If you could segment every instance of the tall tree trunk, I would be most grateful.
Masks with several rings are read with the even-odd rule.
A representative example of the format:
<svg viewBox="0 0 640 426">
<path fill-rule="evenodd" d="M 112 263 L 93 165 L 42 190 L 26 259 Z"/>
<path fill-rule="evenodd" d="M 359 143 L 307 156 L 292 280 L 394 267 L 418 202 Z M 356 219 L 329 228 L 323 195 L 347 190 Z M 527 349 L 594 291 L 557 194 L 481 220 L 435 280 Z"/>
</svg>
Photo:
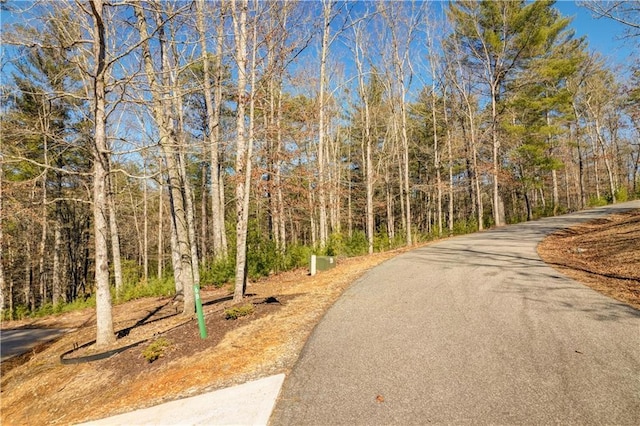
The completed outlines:
<svg viewBox="0 0 640 426">
<path fill-rule="evenodd" d="M 210 184 L 211 210 L 212 218 L 211 223 L 213 238 L 213 254 L 215 259 L 224 259 L 227 255 L 226 239 L 223 239 L 224 230 L 224 206 L 221 201 L 220 195 L 221 191 L 220 168 L 220 154 L 219 150 L 220 140 L 220 112 L 222 100 L 222 81 L 223 75 L 222 62 L 224 27 L 224 1 L 219 3 L 220 19 L 218 26 L 216 50 L 214 61 L 215 92 L 213 98 L 210 79 L 211 75 L 206 38 L 207 31 L 204 22 L 204 0 L 197 0 L 196 5 L 197 24 L 203 61 L 203 88 L 207 119 L 208 141 L 210 156 Z"/>
<path fill-rule="evenodd" d="M 630 153 L 632 162 L 632 184 L 633 194 L 638 194 L 638 171 L 640 168 L 640 144 L 634 144 L 638 147 L 638 151 L 635 154 L 635 161 L 634 158 L 634 152 Z"/>
<path fill-rule="evenodd" d="M 184 191 L 185 183 L 182 178 L 180 162 L 179 142 L 175 137 L 170 125 L 171 119 L 166 114 L 170 109 L 170 105 L 165 105 L 164 95 L 169 88 L 160 86 L 157 81 L 149 46 L 149 35 L 143 9 L 140 3 L 135 3 L 134 7 L 143 53 L 145 72 L 153 97 L 151 104 L 152 112 L 157 125 L 160 139 L 159 143 L 167 169 L 172 224 L 175 230 L 176 244 L 172 249 L 177 251 L 172 257 L 174 264 L 174 277 L 176 281 L 176 287 L 181 287 L 184 294 L 183 316 L 191 317 L 195 311 L 194 288 L 194 272 L 192 262 L 193 257 L 189 232 L 189 222 L 187 216 L 187 204 Z M 164 40 L 160 37 L 162 55 L 166 55 Z M 163 74 L 168 76 L 169 70 L 165 69 L 166 61 L 162 58 Z"/>
<path fill-rule="evenodd" d="M 452 133 L 451 129 L 452 123 L 449 122 L 449 118 L 447 105 L 448 99 L 448 89 L 443 90 L 443 110 L 446 129 L 446 140 L 448 160 L 448 172 L 449 176 L 448 195 L 448 226 L 449 234 L 453 234 L 454 224 L 454 190 L 453 167 L 452 142 Z"/>
<path fill-rule="evenodd" d="M 148 207 L 148 186 L 145 178 L 143 182 L 143 254 L 143 275 L 144 283 L 149 283 L 149 239 L 148 230 L 149 226 Z M 145 176 L 147 171 L 145 166 Z M 159 232 L 161 231 L 159 228 Z"/>
<path fill-rule="evenodd" d="M 182 266 L 181 255 L 178 240 L 179 239 L 177 234 L 176 225 L 173 215 L 170 215 L 169 219 L 170 225 L 170 239 L 171 257 L 174 280 L 176 295 L 181 295 L 184 299 L 184 282 L 181 278 L 182 274 Z M 169 194 L 170 204 L 172 204 L 170 192 Z"/>
<path fill-rule="evenodd" d="M 343 213 L 343 205 L 342 200 L 343 194 L 343 186 L 345 170 L 341 156 L 343 151 L 344 141 L 343 137 L 337 137 L 342 134 L 339 131 L 336 136 L 336 140 L 334 161 L 334 165 L 336 172 L 334 183 L 334 187 L 335 195 L 334 194 L 336 232 L 342 233 L 343 229 L 342 223 Z"/>
<path fill-rule="evenodd" d="M 112 251 L 113 265 L 116 293 L 116 297 L 120 297 L 123 290 L 123 281 L 119 235 L 116 216 L 116 211 L 114 198 L 115 190 L 114 175 L 109 175 L 108 180 L 109 186 L 107 195 L 109 208 L 109 223 Z"/>
<path fill-rule="evenodd" d="M 201 181 L 200 190 L 201 194 L 200 207 L 201 220 L 200 229 L 200 258 L 199 260 L 200 264 L 205 264 L 208 254 L 209 249 L 208 240 L 208 227 L 207 190 L 208 192 L 207 183 L 207 172 L 208 168 L 204 161 L 201 167 Z M 205 146 L 204 152 L 207 151 Z"/>
<path fill-rule="evenodd" d="M 4 268 L 4 241 L 3 226 L 4 218 L 3 203 L 4 163 L 4 158 L 2 154 L 0 154 L 0 318 L 4 318 L 5 308 L 5 284 L 6 286 Z M 0 139 L 0 152 L 3 152 L 2 147 L 3 143 Z M 11 291 L 10 296 L 12 297 Z"/>
<path fill-rule="evenodd" d="M 566 205 L 567 211 L 571 211 L 572 207 L 572 204 L 570 194 L 570 178 L 569 167 L 565 167 L 564 170 L 565 191 L 565 195 Z"/>
<path fill-rule="evenodd" d="M 247 137 L 245 128 L 247 72 L 247 24 L 248 0 L 232 0 L 231 4 L 234 36 L 236 47 L 236 59 L 238 71 L 237 88 L 236 135 L 236 160 L 235 164 L 236 182 L 236 259 L 234 301 L 239 303 L 243 298 L 245 292 L 247 277 L 246 261 L 247 253 L 247 238 L 248 224 L 246 219 L 248 215 L 247 206 L 249 194 L 246 183 L 249 179 L 250 167 L 250 141 Z"/>
<path fill-rule="evenodd" d="M 407 131 L 407 123 L 405 97 L 405 88 L 402 84 L 402 100 L 400 105 L 402 122 L 401 133 L 402 137 L 403 159 L 404 185 L 405 206 L 406 224 L 406 246 L 413 246 L 412 233 L 412 225 L 411 202 L 409 170 L 409 143 Z"/>
<path fill-rule="evenodd" d="M 52 277 L 52 302 L 53 306 L 57 306 L 62 301 L 61 268 L 61 262 L 60 258 L 62 243 L 61 219 L 58 210 L 58 203 L 56 203 L 56 219 L 54 223 L 54 239 L 53 254 Z M 0 248 L 0 259 L 2 254 Z M 1 233 L 0 235 L 0 243 L 1 241 Z M 1 198 L 1 192 L 0 194 L 0 200 Z"/>
<path fill-rule="evenodd" d="M 437 107 L 435 79 L 436 77 L 435 68 L 432 64 L 432 76 L 431 105 L 432 115 L 433 137 L 434 159 L 434 166 L 436 173 L 436 186 L 437 200 L 436 198 L 437 210 L 438 236 L 442 235 L 443 228 L 442 207 L 442 185 L 440 167 L 440 161 L 438 141 L 438 128 L 436 110 Z"/>
<path fill-rule="evenodd" d="M 552 169 L 551 171 L 552 181 L 552 202 L 553 214 L 555 217 L 558 213 L 559 201 L 559 199 L 558 178 L 556 169 Z"/>
<path fill-rule="evenodd" d="M 406 231 L 407 227 L 407 218 L 405 205 L 406 201 L 405 197 L 403 196 L 405 188 L 404 183 L 404 175 L 403 170 L 402 163 L 400 159 L 399 147 L 396 140 L 396 147 L 394 155 L 397 161 L 399 181 L 398 182 L 398 188 L 400 196 L 400 206 L 402 222 L 402 229 Z M 406 239 L 406 233 L 405 234 Z"/>
<path fill-rule="evenodd" d="M 96 347 L 107 347 L 116 341 L 113 328 L 111 296 L 109 286 L 108 243 L 108 226 L 107 222 L 108 198 L 107 180 L 109 163 L 106 130 L 106 108 L 105 104 L 106 68 L 105 58 L 106 54 L 105 25 L 103 19 L 104 6 L 101 0 L 90 0 L 93 23 L 93 56 L 95 61 L 93 94 L 94 122 L 93 167 L 93 210 L 95 257 L 96 309 L 97 328 L 96 333 Z"/>
<path fill-rule="evenodd" d="M 405 203 L 406 226 L 405 230 L 407 247 L 413 245 L 412 228 L 411 190 L 410 174 L 409 147 L 407 108 L 407 86 L 411 84 L 412 74 L 410 46 L 413 36 L 413 32 L 417 23 L 414 18 L 403 15 L 403 9 L 399 2 L 397 7 L 385 7 L 380 10 L 388 25 L 390 32 L 392 48 L 392 59 L 396 85 L 398 89 L 400 113 L 400 136 L 402 152 L 403 192 Z M 400 46 L 403 42 L 402 51 Z"/>
<path fill-rule="evenodd" d="M 579 124 L 581 115 L 578 111 L 575 101 L 572 104 L 575 120 L 574 126 L 575 128 L 575 142 L 577 150 L 578 158 L 578 165 L 580 197 L 580 205 L 581 209 L 584 209 L 586 205 L 586 195 L 584 179 L 584 164 L 583 153 L 581 147 L 580 132 L 580 124 Z"/>
<path fill-rule="evenodd" d="M 191 265 L 192 280 L 194 284 L 200 284 L 199 265 L 199 259 L 197 243 L 197 238 L 194 211 L 193 199 L 194 199 L 188 177 L 186 171 L 186 161 L 183 151 L 179 155 L 180 172 L 184 190 L 184 196 L 186 212 L 188 235 L 190 243 Z M 184 149 L 184 141 L 181 144 L 182 149 Z"/>
<path fill-rule="evenodd" d="M 42 219 L 41 236 L 39 246 L 39 255 L 38 278 L 40 301 L 40 306 L 45 306 L 47 297 L 46 292 L 46 278 L 45 267 L 46 247 L 46 243 L 48 231 L 47 192 L 47 171 L 45 170 L 42 179 L 42 214 L 41 221 Z M 45 138 L 45 165 L 47 162 L 46 158 L 47 154 L 46 137 Z"/>
<path fill-rule="evenodd" d="M 191 257 L 190 261 L 191 265 L 192 284 L 200 284 L 199 265 L 199 258 L 196 225 L 194 201 L 190 180 L 186 170 L 186 157 L 187 143 L 184 130 L 184 119 L 183 94 L 177 76 L 178 63 L 171 64 L 167 50 L 162 48 L 166 44 L 164 26 L 163 24 L 159 33 L 162 52 L 163 75 L 165 79 L 164 85 L 168 90 L 171 99 L 170 108 L 173 112 L 173 116 L 168 120 L 170 130 L 177 143 L 177 162 L 185 208 L 189 245 Z M 175 43 L 171 43 L 174 62 L 177 62 L 178 54 Z M 169 26 L 171 30 L 171 40 L 176 40 L 177 36 L 173 27 Z M 191 312 L 195 312 L 195 298 Z M 194 290 L 190 289 L 192 295 Z"/>
<path fill-rule="evenodd" d="M 472 145 L 473 161 L 475 172 L 475 185 L 476 189 L 478 222 L 478 229 L 483 231 L 484 225 L 484 208 L 481 189 L 479 172 L 478 171 L 478 161 L 477 163 L 478 154 L 474 136 L 472 136 Z M 474 125 L 472 122 L 472 126 Z"/>
<path fill-rule="evenodd" d="M 282 184 L 281 164 L 282 160 L 282 106 L 283 86 L 282 81 L 284 73 L 284 68 L 287 29 L 288 7 L 287 3 L 279 3 L 270 9 L 267 32 L 269 35 L 266 39 L 266 63 L 265 67 L 267 75 L 268 113 L 265 114 L 266 141 L 267 151 L 266 155 L 267 161 L 268 197 L 270 213 L 269 217 L 270 235 L 280 252 L 284 252 L 286 246 L 285 211 Z"/>
<path fill-rule="evenodd" d="M 503 223 L 501 215 L 501 203 L 499 189 L 499 174 L 500 170 L 499 161 L 499 154 L 500 142 L 498 136 L 498 115 L 497 111 L 498 89 L 497 84 L 491 84 L 491 121 L 492 149 L 493 171 L 493 208 L 494 226 L 501 226 Z"/>
<path fill-rule="evenodd" d="M 279 227 L 280 232 L 279 243 L 279 248 L 282 253 L 286 250 L 286 240 L 285 207 L 282 183 L 282 162 L 280 158 L 283 149 L 282 126 L 282 117 L 283 113 L 282 106 L 282 101 L 283 93 L 282 84 L 280 84 L 279 89 L 276 122 L 277 140 L 275 174 L 275 182 Z"/>
<path fill-rule="evenodd" d="M 598 135 L 593 135 L 596 136 L 592 138 L 592 144 L 591 144 L 593 159 L 593 163 L 595 183 L 596 198 L 599 199 L 601 198 L 600 187 L 599 169 L 598 164 L 598 141 L 597 143 Z"/>
<path fill-rule="evenodd" d="M 159 186 L 158 203 L 158 229 L 157 252 L 157 278 L 162 279 L 163 274 L 164 258 L 163 229 L 164 225 L 163 212 L 163 207 L 164 203 L 163 194 L 164 185 L 162 182 Z M 170 234 L 173 235 L 173 232 Z"/>
<path fill-rule="evenodd" d="M 35 311 L 35 300 L 33 288 L 33 268 L 32 261 L 33 263 L 32 255 L 31 242 L 27 241 L 26 244 L 26 259 L 24 273 L 24 284 L 23 291 L 25 303 L 29 308 L 32 312 Z"/>
<path fill-rule="evenodd" d="M 244 226 L 245 277 L 244 279 L 243 296 L 246 289 L 247 273 L 246 257 L 247 247 L 246 239 L 248 231 L 250 200 L 250 194 L 252 170 L 252 154 L 255 135 L 255 126 L 256 76 L 257 65 L 256 64 L 258 47 L 257 38 L 257 33 L 258 25 L 254 21 L 253 28 L 250 74 L 249 114 L 249 124 L 246 155 L 244 179 L 244 204 L 242 221 Z M 257 15 L 258 7 L 258 0 L 254 0 L 254 9 Z M 237 300 L 235 293 L 234 300 Z"/>
<path fill-rule="evenodd" d="M 475 183 L 471 144 L 470 139 L 467 135 L 466 123 L 464 117 L 460 116 L 458 118 L 461 137 L 464 142 L 465 156 L 465 162 L 468 181 L 467 183 L 467 187 L 470 203 L 465 214 L 467 219 L 470 217 L 477 217 L 477 206 L 475 192 Z"/>
<path fill-rule="evenodd" d="M 171 138 L 169 132 L 161 131 L 161 145 L 163 149 L 166 160 L 168 171 L 168 179 L 171 214 L 170 218 L 175 226 L 176 246 L 176 251 L 174 260 L 178 259 L 179 265 L 174 265 L 174 275 L 184 294 L 184 307 L 183 312 L 184 316 L 190 317 L 195 312 L 195 303 L 193 290 L 194 280 L 193 267 L 192 262 L 193 256 L 189 234 L 189 225 L 186 211 L 187 207 L 184 191 L 184 184 L 181 177 L 178 154 L 172 147 L 176 145 L 176 141 Z"/>
<path fill-rule="evenodd" d="M 364 133 L 362 143 L 362 152 L 365 171 L 366 213 L 366 231 L 368 243 L 368 253 L 372 254 L 374 250 L 374 231 L 373 190 L 373 169 L 372 150 L 371 117 L 369 101 L 369 97 L 365 83 L 363 64 L 364 50 L 362 44 L 362 29 L 354 26 L 355 40 L 355 53 L 354 57 L 357 69 L 359 94 L 364 106 L 363 129 Z"/>
<path fill-rule="evenodd" d="M 368 243 L 368 253 L 373 255 L 374 247 L 374 222 L 373 199 L 373 172 L 372 149 L 372 139 L 370 129 L 370 120 L 368 102 L 365 102 L 365 130 L 366 158 L 365 166 L 366 174 L 366 224 Z"/>
<path fill-rule="evenodd" d="M 308 184 L 308 190 L 309 198 L 308 196 L 309 206 L 310 230 L 311 244 L 313 248 L 317 248 L 317 239 L 318 241 L 317 232 L 317 227 L 315 215 L 315 201 L 314 192 L 311 186 L 311 181 Z"/>
<path fill-rule="evenodd" d="M 327 0 L 323 0 L 323 29 L 322 42 L 320 56 L 320 72 L 319 103 L 318 144 L 317 151 L 318 173 L 318 193 L 319 215 L 319 228 L 320 248 L 324 248 L 326 244 L 328 235 L 327 228 L 326 194 L 325 181 L 325 153 L 326 121 L 325 95 L 327 80 L 326 64 L 329 46 L 331 15 L 333 1 Z"/>
<path fill-rule="evenodd" d="M 613 203 L 616 203 L 615 188 L 615 180 L 613 174 L 612 167 L 610 163 L 609 157 L 606 151 L 604 139 L 601 133 L 601 127 L 599 119 L 595 116 L 595 122 L 594 124 L 596 136 L 596 140 L 601 149 L 608 177 L 609 187 L 611 199 Z"/>
<path fill-rule="evenodd" d="M 347 221 L 348 235 L 351 239 L 353 235 L 353 220 L 352 197 L 352 182 L 351 167 L 348 167 L 347 170 L 348 194 L 347 195 Z M 351 145 L 349 143 L 348 148 L 347 158 L 351 161 L 351 156 L 352 154 L 351 149 Z"/>
<path fill-rule="evenodd" d="M 133 224 L 134 224 L 136 241 L 138 246 L 138 256 L 137 260 L 139 265 L 143 264 L 142 263 L 143 241 L 142 235 L 139 224 L 138 213 L 137 202 L 134 198 L 133 191 L 130 185 L 128 188 L 129 199 L 132 212 Z"/>
<path fill-rule="evenodd" d="M 223 44 L 226 36 L 225 29 L 225 18 L 226 0 L 221 0 L 220 7 L 220 24 L 217 29 L 216 54 L 214 64 L 216 69 L 215 73 L 214 114 L 214 136 L 218 146 L 221 142 L 220 119 L 221 115 L 223 98 L 223 79 L 224 75 L 223 60 Z M 216 167 L 216 175 L 212 179 L 212 187 L 217 184 L 218 188 L 218 196 L 216 201 L 219 206 L 216 210 L 219 223 L 220 234 L 218 235 L 220 244 L 220 254 L 219 258 L 227 258 L 228 254 L 228 245 L 225 224 L 225 189 L 219 150 L 216 152 L 212 152 L 212 156 L 216 155 L 218 156 L 212 165 Z"/>
<path fill-rule="evenodd" d="M 454 44 L 456 55 L 456 66 L 457 72 L 452 80 L 465 103 L 465 113 L 469 126 L 469 134 L 468 149 L 472 166 L 471 169 L 471 183 L 475 197 L 472 201 L 476 206 L 475 210 L 477 214 L 478 229 L 483 231 L 484 225 L 484 214 L 481 189 L 477 157 L 478 157 L 476 131 L 474 104 L 472 102 L 472 96 L 470 91 L 471 85 L 465 81 L 465 76 L 462 63 L 460 59 L 459 44 Z M 462 125 L 464 131 L 464 122 Z"/>
<path fill-rule="evenodd" d="M 267 195 L 269 206 L 269 235 L 273 240 L 278 249 L 280 246 L 280 233 L 279 206 L 276 194 L 275 171 L 278 162 L 275 132 L 276 101 L 274 77 L 270 74 L 268 84 L 268 113 L 264 114 L 267 152 L 266 153 Z M 267 60 L 266 68 L 273 74 L 274 61 L 273 56 L 273 45 L 269 44 L 267 48 Z M 268 43 L 272 42 L 269 39 Z"/>
<path fill-rule="evenodd" d="M 9 279 L 9 288 L 8 295 L 7 300 L 8 298 L 8 303 L 9 319 L 12 320 L 14 319 L 14 284 L 12 279 Z"/>
<path fill-rule="evenodd" d="M 557 216 L 559 205 L 559 194 L 558 183 L 557 172 L 554 167 L 551 171 L 552 181 L 552 200 L 553 216 Z M 546 139 L 547 145 L 550 149 L 550 156 L 552 156 L 554 151 L 552 143 L 552 139 L 551 134 L 548 134 Z M 551 121 L 549 112 L 545 110 L 545 116 L 547 127 L 551 129 Z"/>
<path fill-rule="evenodd" d="M 389 241 L 392 242 L 395 238 L 395 215 L 394 217 L 393 189 L 391 181 L 390 170 L 391 166 L 388 162 L 385 166 L 385 177 L 384 181 L 385 185 L 386 205 L 387 217 L 387 236 Z"/>
</svg>

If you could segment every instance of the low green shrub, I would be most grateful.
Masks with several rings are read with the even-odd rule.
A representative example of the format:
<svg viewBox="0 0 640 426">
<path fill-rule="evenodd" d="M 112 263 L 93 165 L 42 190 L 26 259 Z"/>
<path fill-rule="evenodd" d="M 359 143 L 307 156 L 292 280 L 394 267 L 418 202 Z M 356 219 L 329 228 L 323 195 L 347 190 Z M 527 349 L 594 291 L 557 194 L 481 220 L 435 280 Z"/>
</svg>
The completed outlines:
<svg viewBox="0 0 640 426">
<path fill-rule="evenodd" d="M 283 261 L 285 271 L 298 268 L 307 267 L 309 266 L 309 262 L 312 252 L 311 248 L 303 245 L 295 244 L 297 245 L 292 245 L 286 248 Z"/>
<path fill-rule="evenodd" d="M 229 320 L 230 319 L 234 320 L 238 318 L 252 314 L 254 312 L 254 308 L 253 304 L 247 304 L 245 305 L 232 307 L 224 310 L 225 315 L 225 319 Z"/>
<path fill-rule="evenodd" d="M 627 189 L 625 186 L 618 188 L 615 192 L 615 197 L 617 202 L 624 202 L 628 201 L 629 197 Z"/>
<path fill-rule="evenodd" d="M 4 313 L 5 320 L 21 320 L 26 318 L 30 316 L 30 310 L 27 306 L 20 304 L 14 306 L 12 312 L 8 309 L 5 310 Z"/>
<path fill-rule="evenodd" d="M 345 251 L 345 247 L 344 238 L 342 234 L 337 232 L 333 232 L 330 236 L 323 254 L 327 256 L 337 256 L 343 254 Z"/>
<path fill-rule="evenodd" d="M 229 257 L 225 259 L 220 259 L 213 262 L 201 271 L 201 282 L 204 284 L 212 284 L 217 287 L 221 287 L 234 279 L 235 271 L 235 261 Z"/>
<path fill-rule="evenodd" d="M 478 231 L 478 225 L 477 218 L 473 217 L 465 220 L 454 221 L 453 232 L 454 235 L 461 235 L 470 233 Z"/>
<path fill-rule="evenodd" d="M 536 219 L 553 216 L 553 207 L 551 203 L 549 203 L 544 206 L 541 206 L 533 207 L 532 211 L 532 215 L 534 220 Z"/>
<path fill-rule="evenodd" d="M 96 304 L 96 297 L 93 293 L 89 298 L 80 297 L 73 301 L 69 303 L 62 303 L 59 308 L 57 306 L 56 309 L 61 313 L 70 312 L 87 308 L 95 308 Z"/>
<path fill-rule="evenodd" d="M 165 351 L 171 346 L 171 342 L 164 337 L 160 337 L 153 342 L 145 348 L 142 352 L 143 357 L 147 360 L 148 363 L 151 363 L 165 355 Z"/>
<path fill-rule="evenodd" d="M 134 285 L 143 279 L 144 273 L 142 265 L 139 265 L 138 262 L 130 259 L 122 258 L 121 263 L 122 276 L 123 286 L 129 286 Z M 114 278 L 113 268 L 112 266 L 111 277 Z"/>
<path fill-rule="evenodd" d="M 588 207 L 599 207 L 604 206 L 608 204 L 607 199 L 603 197 L 599 197 L 593 196 L 589 198 L 588 203 Z"/>
<path fill-rule="evenodd" d="M 395 249 L 404 245 L 405 245 L 405 237 L 404 233 L 400 232 L 396 233 L 394 237 L 390 239 L 387 232 L 383 231 L 375 234 L 374 237 L 374 252 L 382 252 Z M 367 253 L 368 251 L 368 245 L 367 247 Z"/>
<path fill-rule="evenodd" d="M 390 249 L 392 243 L 386 233 L 379 232 L 374 235 L 374 242 L 373 246 L 374 248 L 374 252 L 382 252 L 386 251 Z M 368 251 L 368 245 L 367 247 L 367 253 Z"/>
<path fill-rule="evenodd" d="M 355 256 L 363 255 L 368 253 L 368 241 L 365 232 L 360 230 L 355 230 L 352 234 L 351 238 L 346 238 L 345 246 L 345 250 L 344 254 L 350 257 Z"/>
<path fill-rule="evenodd" d="M 165 278 L 150 278 L 147 282 L 139 281 L 136 283 L 125 284 L 121 295 L 117 300 L 120 302 L 124 302 L 145 297 L 170 296 L 175 293 L 175 285 L 173 277 L 167 277 Z M 112 295 L 115 301 L 115 289 L 112 288 Z"/>
<path fill-rule="evenodd" d="M 282 257 L 274 241 L 264 237 L 257 222 L 254 220 L 249 223 L 249 229 L 247 237 L 247 274 L 250 279 L 255 280 L 261 277 L 268 276 L 281 270 Z"/>
<path fill-rule="evenodd" d="M 32 315 L 32 317 L 42 317 L 52 315 L 61 311 L 58 307 L 57 312 L 56 311 L 56 307 L 50 302 L 49 302 L 37 309 Z"/>
</svg>

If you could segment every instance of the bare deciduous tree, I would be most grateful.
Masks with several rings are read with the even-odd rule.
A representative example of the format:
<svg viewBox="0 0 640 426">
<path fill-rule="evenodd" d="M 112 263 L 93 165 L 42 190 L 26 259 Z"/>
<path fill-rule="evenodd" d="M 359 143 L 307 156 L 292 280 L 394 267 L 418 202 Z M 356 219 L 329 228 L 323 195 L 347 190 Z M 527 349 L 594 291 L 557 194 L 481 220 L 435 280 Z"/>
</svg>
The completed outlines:
<svg viewBox="0 0 640 426">
<path fill-rule="evenodd" d="M 158 128 L 160 145 L 167 170 L 171 212 L 172 231 L 176 242 L 172 245 L 174 274 L 176 285 L 183 292 L 184 300 L 183 315 L 190 316 L 195 312 L 193 257 L 192 244 L 194 244 L 190 237 L 188 214 L 187 210 L 189 206 L 186 200 L 185 186 L 189 183 L 184 181 L 181 162 L 183 159 L 180 154 L 180 144 L 176 137 L 176 130 L 172 127 L 176 121 L 174 117 L 168 115 L 171 110 L 171 105 L 166 102 L 169 88 L 166 84 L 166 80 L 157 78 L 150 50 L 150 37 L 144 10 L 140 3 L 135 3 L 134 8 L 137 27 L 143 52 L 144 67 L 152 98 L 151 109 Z M 162 70 L 160 76 L 167 78 L 171 71 L 168 67 L 168 61 L 162 59 L 161 64 Z M 161 39 L 160 49 L 163 54 L 167 53 Z M 157 25 L 161 28 L 164 23 L 159 21 Z"/>
<path fill-rule="evenodd" d="M 92 75 L 93 83 L 94 138 L 93 153 L 93 210 L 95 254 L 96 308 L 97 331 L 96 346 L 101 347 L 107 346 L 115 342 L 115 336 L 113 327 L 111 298 L 109 278 L 108 253 L 108 239 L 109 229 L 107 220 L 108 210 L 108 183 L 109 161 L 106 128 L 106 49 L 104 11 L 104 5 L 102 0 L 90 0 L 91 16 L 93 23 L 93 58 L 95 67 Z"/>
</svg>

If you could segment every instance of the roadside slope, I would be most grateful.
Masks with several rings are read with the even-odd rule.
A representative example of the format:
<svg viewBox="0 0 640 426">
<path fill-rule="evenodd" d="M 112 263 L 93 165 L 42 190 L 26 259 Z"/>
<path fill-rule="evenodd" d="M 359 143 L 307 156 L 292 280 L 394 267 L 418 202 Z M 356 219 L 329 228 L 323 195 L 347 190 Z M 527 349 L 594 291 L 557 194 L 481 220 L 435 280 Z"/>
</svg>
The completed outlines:
<svg viewBox="0 0 640 426">
<path fill-rule="evenodd" d="M 542 241 L 538 248 L 538 252 L 544 261 L 568 276 L 583 283 L 591 288 L 615 299 L 628 304 L 640 310 L 640 209 L 611 215 L 604 218 L 554 233 Z"/>
<path fill-rule="evenodd" d="M 54 343 L 24 356 L 28 360 L 14 368 L 10 364 L 13 360 L 2 364 L 0 409 L 2 425 L 69 424 L 98 419 L 177 399 L 200 394 L 280 373 L 287 373 L 294 364 L 310 332 L 326 310 L 353 281 L 368 269 L 402 252 L 396 251 L 358 258 L 341 260 L 337 268 L 312 277 L 303 270 L 289 272 L 249 285 L 248 292 L 254 295 L 246 300 L 256 302 L 272 297 L 281 302 L 267 305 L 256 304 L 256 314 L 237 321 L 224 321 L 223 308 L 229 306 L 228 289 L 202 289 L 209 334 L 206 340 L 199 339 L 197 323 L 193 320 L 166 335 L 173 345 L 162 358 L 150 364 L 142 357 L 142 351 L 148 344 L 129 349 L 108 359 L 83 364 L 63 365 L 58 361 L 61 354 L 95 337 L 93 310 L 78 311 L 60 316 L 2 324 L 3 330 L 18 327 L 39 327 L 78 328 Z M 160 312 L 171 308 L 171 298 L 147 298 L 114 307 L 114 319 L 118 329 L 138 323 L 160 308 Z M 153 338 L 155 333 L 175 326 L 176 317 L 168 316 L 164 319 L 149 318 L 148 325 L 134 328 L 126 338 Z M 257 314 L 268 306 L 266 314 Z"/>
</svg>

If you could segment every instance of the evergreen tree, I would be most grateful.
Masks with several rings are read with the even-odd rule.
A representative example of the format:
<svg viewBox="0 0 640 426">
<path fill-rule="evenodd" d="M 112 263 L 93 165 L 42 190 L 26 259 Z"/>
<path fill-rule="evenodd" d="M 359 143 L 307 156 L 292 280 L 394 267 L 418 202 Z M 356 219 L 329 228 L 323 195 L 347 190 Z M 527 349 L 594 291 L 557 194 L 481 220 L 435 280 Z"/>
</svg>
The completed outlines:
<svg viewBox="0 0 640 426">
<path fill-rule="evenodd" d="M 82 81 L 70 58 L 74 53 L 71 48 L 63 48 L 65 38 L 77 35 L 78 27 L 70 24 L 63 29 L 61 25 L 68 17 L 62 10 L 56 19 L 48 20 L 38 33 L 17 23 L 13 27 L 12 40 L 40 40 L 33 46 L 24 50 L 12 69 L 12 78 L 8 82 L 12 87 L 13 95 L 5 105 L 5 113 L 0 121 L 2 126 L 5 180 L 9 183 L 4 190 L 16 201 L 7 210 L 5 222 L 10 240 L 17 242 L 16 251 L 22 256 L 32 278 L 18 281 L 24 283 L 25 304 L 33 308 L 76 298 L 86 282 L 87 268 L 82 273 L 77 265 L 86 264 L 88 254 L 83 249 L 84 240 L 76 237 L 87 230 L 88 206 L 74 200 L 85 200 L 90 163 L 86 157 L 87 139 L 83 134 L 86 122 L 78 110 L 86 106 L 80 93 Z M 23 268 L 9 267 L 6 272 L 10 279 L 23 274 Z M 40 237 L 37 253 L 33 245 L 20 242 L 33 239 L 36 234 Z M 18 204 L 34 214 L 12 216 L 22 210 Z M 32 186 L 34 191 L 23 191 L 27 186 Z"/>
<path fill-rule="evenodd" d="M 457 38 L 462 51 L 466 54 L 467 65 L 475 70 L 478 80 L 482 82 L 486 89 L 483 93 L 487 100 L 487 106 L 491 118 L 490 129 L 492 144 L 493 182 L 493 216 L 496 226 L 504 223 L 499 185 L 502 157 L 499 121 L 504 111 L 502 100 L 506 97 L 510 81 L 534 59 L 544 54 L 554 43 L 563 29 L 569 24 L 569 19 L 560 17 L 559 13 L 552 7 L 555 2 L 546 0 L 528 3 L 522 0 L 498 2 L 484 0 L 480 2 L 470 1 L 452 2 L 449 7 L 448 16 L 454 28 L 453 36 Z"/>
<path fill-rule="evenodd" d="M 556 171 L 563 167 L 559 154 L 559 149 L 567 128 L 566 124 L 572 112 L 572 94 L 567 85 L 567 80 L 574 75 L 584 56 L 582 39 L 572 39 L 572 33 L 567 33 L 563 42 L 549 48 L 548 53 L 532 60 L 528 67 L 520 73 L 518 78 L 510 83 L 509 98 L 506 102 L 512 119 L 503 125 L 519 142 L 513 155 L 515 174 L 521 183 L 527 209 L 527 219 L 532 220 L 532 207 L 530 203 L 529 191 L 541 188 L 545 174 L 550 173 L 552 178 L 552 207 L 554 215 L 558 213 L 559 203 L 558 181 Z"/>
</svg>

